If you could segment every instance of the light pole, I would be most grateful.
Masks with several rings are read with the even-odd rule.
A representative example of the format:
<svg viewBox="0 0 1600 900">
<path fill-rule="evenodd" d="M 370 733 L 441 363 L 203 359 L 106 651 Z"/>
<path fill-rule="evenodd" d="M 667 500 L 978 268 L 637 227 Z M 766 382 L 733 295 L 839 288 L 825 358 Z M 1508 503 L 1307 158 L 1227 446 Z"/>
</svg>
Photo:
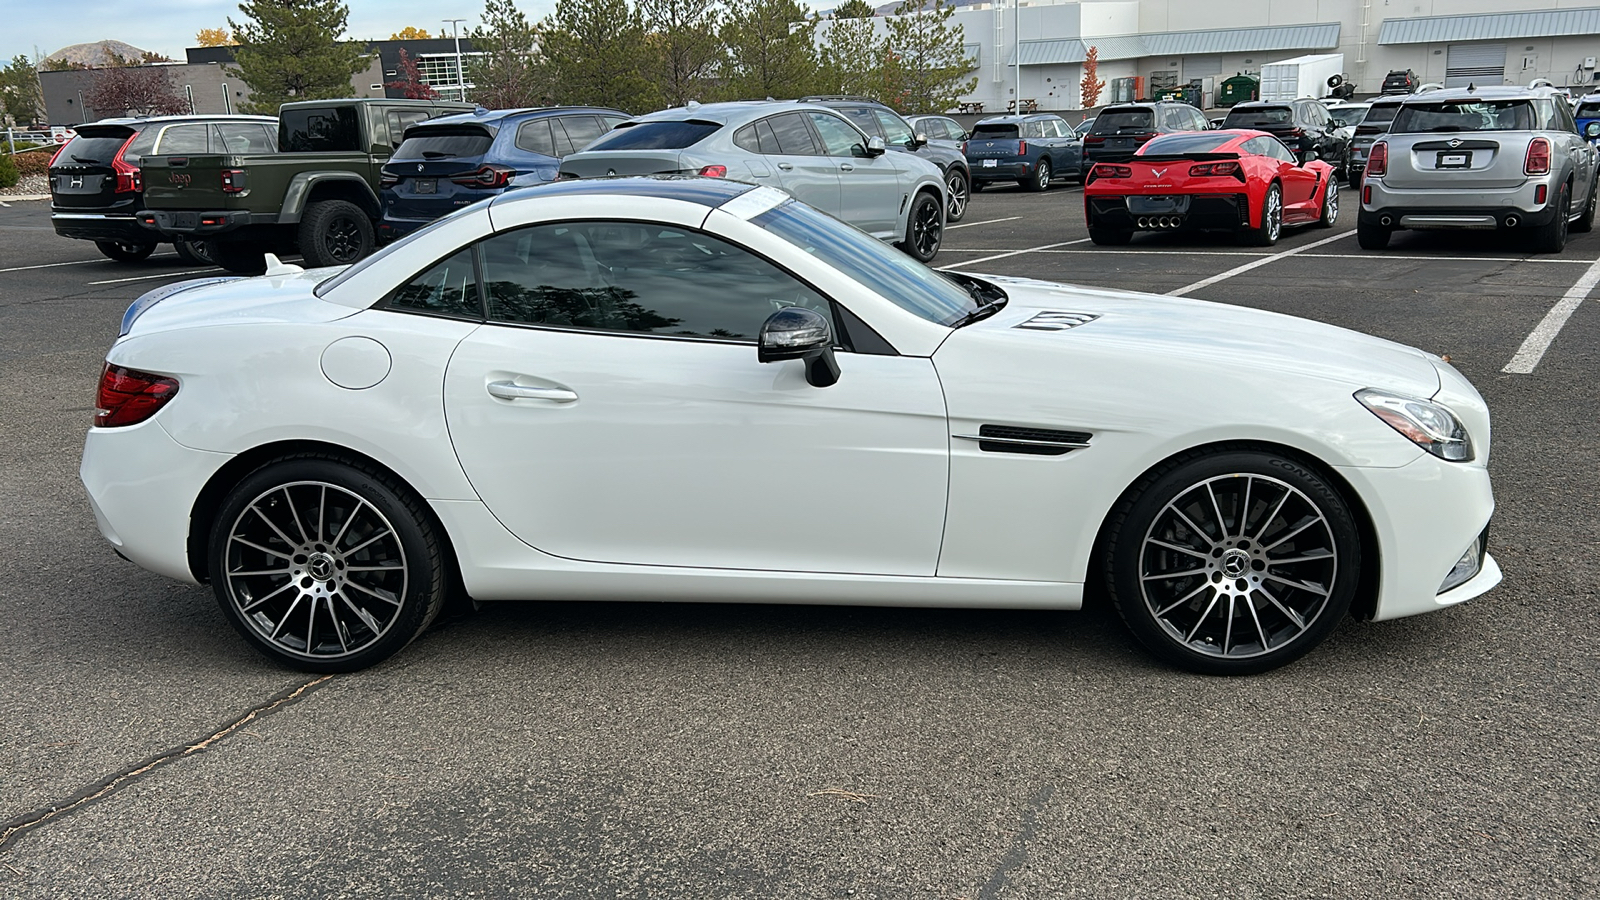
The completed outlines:
<svg viewBox="0 0 1600 900">
<path fill-rule="evenodd" d="M 460 100 L 464 103 L 466 99 L 459 34 L 459 23 L 467 20 L 463 18 L 441 20 L 447 24 L 451 24 L 455 42 L 455 53 L 457 86 Z"/>
</svg>

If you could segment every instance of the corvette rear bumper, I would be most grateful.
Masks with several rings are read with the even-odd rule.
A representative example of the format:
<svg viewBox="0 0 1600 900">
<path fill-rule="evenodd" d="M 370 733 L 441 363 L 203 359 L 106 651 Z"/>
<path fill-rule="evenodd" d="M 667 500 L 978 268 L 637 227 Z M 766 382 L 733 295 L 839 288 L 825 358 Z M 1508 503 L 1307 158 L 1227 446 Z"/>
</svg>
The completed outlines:
<svg viewBox="0 0 1600 900">
<path fill-rule="evenodd" d="M 1249 196 L 1243 193 L 1231 194 L 1198 194 L 1169 196 L 1170 204 L 1154 204 L 1147 202 L 1153 198 L 1118 195 L 1090 196 L 1085 200 L 1088 226 L 1118 230 L 1231 229 L 1249 228 L 1251 224 Z"/>
</svg>

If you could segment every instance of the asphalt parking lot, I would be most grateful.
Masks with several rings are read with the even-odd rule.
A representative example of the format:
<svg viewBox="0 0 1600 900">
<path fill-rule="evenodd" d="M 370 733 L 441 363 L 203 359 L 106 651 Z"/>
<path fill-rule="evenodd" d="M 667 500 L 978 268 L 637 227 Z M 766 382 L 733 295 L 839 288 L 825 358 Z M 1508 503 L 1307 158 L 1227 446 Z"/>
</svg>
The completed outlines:
<svg viewBox="0 0 1600 900">
<path fill-rule="evenodd" d="M 1385 253 L 1357 249 L 1351 194 L 1338 228 L 1290 230 L 1276 248 L 1243 248 L 1224 236 L 1150 235 L 1115 250 L 1089 244 L 1077 187 L 1039 194 L 1001 188 L 979 193 L 934 265 L 1187 296 L 1302 315 L 1446 354 L 1483 392 L 1496 417 L 1491 462 L 1498 503 L 1490 544 L 1506 580 L 1488 595 L 1435 615 L 1375 624 L 1347 621 L 1322 648 L 1287 669 L 1248 679 L 1206 679 L 1165 668 L 1138 650 L 1105 608 L 1075 613 L 646 604 L 500 604 L 444 623 L 390 662 L 363 673 L 316 679 L 272 667 L 227 627 L 208 590 L 173 583 L 119 560 L 98 534 L 76 474 L 99 368 L 125 306 L 142 292 L 190 274 L 169 251 L 132 266 L 101 259 L 90 244 L 55 237 L 41 201 L 0 207 L 0 618 L 0 896 L 320 897 L 1091 898 L 1595 897 L 1600 894 L 1600 388 L 1600 304 L 1584 298 L 1600 276 L 1600 234 L 1574 235 L 1561 256 L 1532 256 L 1496 235 L 1398 235 Z M 1218 409 L 1251 403 L 1250 396 L 1217 396 Z"/>
</svg>

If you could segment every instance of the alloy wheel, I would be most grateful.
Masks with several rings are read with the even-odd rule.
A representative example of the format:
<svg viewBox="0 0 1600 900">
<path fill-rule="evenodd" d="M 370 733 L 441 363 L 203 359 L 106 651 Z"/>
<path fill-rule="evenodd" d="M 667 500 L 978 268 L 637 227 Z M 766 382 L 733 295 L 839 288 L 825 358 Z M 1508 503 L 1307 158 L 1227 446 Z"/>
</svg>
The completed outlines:
<svg viewBox="0 0 1600 900">
<path fill-rule="evenodd" d="M 315 481 L 297 481 L 270 488 L 247 504 L 227 531 L 223 578 L 237 617 L 282 655 L 325 662 L 350 656 L 373 645 L 387 634 L 402 612 L 409 574 L 405 550 L 391 522 L 373 504 L 339 485 Z"/>
<path fill-rule="evenodd" d="M 1036 174 L 1037 186 L 1037 190 L 1043 191 L 1048 189 L 1052 176 L 1051 167 L 1048 160 L 1040 160 Z"/>
<path fill-rule="evenodd" d="M 963 217 L 969 201 L 968 179 L 960 171 L 952 169 L 947 176 L 947 189 L 949 197 L 947 215 L 948 221 L 958 221 Z"/>
<path fill-rule="evenodd" d="M 1281 193 L 1275 188 L 1269 190 L 1266 200 L 1264 213 L 1265 217 L 1264 225 L 1266 229 L 1268 240 L 1275 242 L 1281 236 L 1282 224 L 1282 208 Z"/>
<path fill-rule="evenodd" d="M 912 224 L 912 243 L 920 259 L 930 259 L 937 253 L 942 237 L 941 211 L 937 203 L 919 203 L 915 210 L 915 217 Z"/>
<path fill-rule="evenodd" d="M 1335 225 L 1339 212 L 1339 194 L 1338 181 L 1330 178 L 1325 189 L 1325 199 L 1323 215 L 1323 225 L 1330 226 Z"/>
<path fill-rule="evenodd" d="M 1171 640 L 1202 656 L 1232 660 L 1249 659 L 1278 651 L 1310 632 L 1329 604 L 1340 564 L 1338 545 L 1327 514 L 1305 493 L 1282 480 L 1264 475 L 1239 473 L 1207 478 L 1182 491 L 1155 516 L 1140 546 L 1139 582 L 1143 601 L 1155 621 Z"/>
<path fill-rule="evenodd" d="M 354 219 L 346 216 L 339 216 L 329 222 L 322 244 L 329 255 L 340 263 L 353 262 L 360 257 L 363 244 L 360 226 Z"/>
</svg>

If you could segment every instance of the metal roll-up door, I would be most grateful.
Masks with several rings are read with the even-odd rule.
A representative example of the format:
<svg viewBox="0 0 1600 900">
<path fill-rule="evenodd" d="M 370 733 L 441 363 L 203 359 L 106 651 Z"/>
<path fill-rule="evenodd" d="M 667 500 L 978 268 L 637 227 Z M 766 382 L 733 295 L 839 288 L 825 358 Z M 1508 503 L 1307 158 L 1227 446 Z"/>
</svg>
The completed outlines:
<svg viewBox="0 0 1600 900">
<path fill-rule="evenodd" d="M 1445 87 L 1463 87 L 1473 84 L 1479 86 L 1500 86 L 1504 80 L 1506 44 L 1454 44 L 1448 46 Z"/>
</svg>

